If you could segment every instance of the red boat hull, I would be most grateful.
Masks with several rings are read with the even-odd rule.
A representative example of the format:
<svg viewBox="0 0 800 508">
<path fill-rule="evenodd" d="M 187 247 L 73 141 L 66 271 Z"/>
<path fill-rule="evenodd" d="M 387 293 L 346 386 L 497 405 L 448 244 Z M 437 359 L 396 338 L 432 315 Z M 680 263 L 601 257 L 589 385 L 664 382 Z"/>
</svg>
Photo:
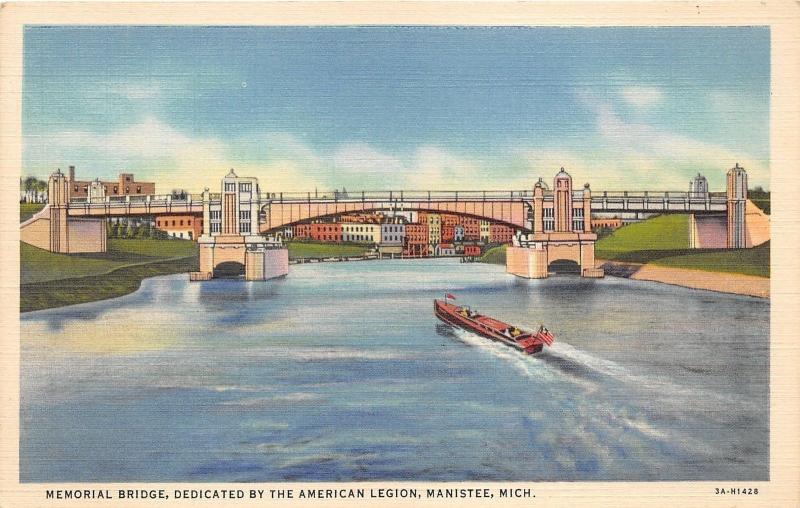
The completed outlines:
<svg viewBox="0 0 800 508">
<path fill-rule="evenodd" d="M 528 354 L 534 354 L 542 351 L 544 345 L 551 345 L 554 337 L 548 332 L 541 331 L 534 333 L 524 332 L 511 325 L 480 314 L 470 313 L 465 309 L 441 300 L 434 300 L 434 310 L 437 318 L 447 323 L 509 346 Z M 510 333 L 512 330 L 515 334 Z"/>
</svg>

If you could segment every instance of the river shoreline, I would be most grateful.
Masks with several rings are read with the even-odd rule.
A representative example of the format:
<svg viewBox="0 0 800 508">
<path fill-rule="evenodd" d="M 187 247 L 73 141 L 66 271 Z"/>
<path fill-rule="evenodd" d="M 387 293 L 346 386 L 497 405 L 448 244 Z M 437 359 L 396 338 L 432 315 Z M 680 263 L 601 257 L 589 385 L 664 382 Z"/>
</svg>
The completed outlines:
<svg viewBox="0 0 800 508">
<path fill-rule="evenodd" d="M 695 289 L 699 289 L 769 299 L 770 295 L 770 279 L 748 275 L 724 272 L 714 272 L 636 263 L 602 260 L 597 260 L 597 265 L 603 268 L 606 275 L 623 278 L 656 282 Z"/>
</svg>

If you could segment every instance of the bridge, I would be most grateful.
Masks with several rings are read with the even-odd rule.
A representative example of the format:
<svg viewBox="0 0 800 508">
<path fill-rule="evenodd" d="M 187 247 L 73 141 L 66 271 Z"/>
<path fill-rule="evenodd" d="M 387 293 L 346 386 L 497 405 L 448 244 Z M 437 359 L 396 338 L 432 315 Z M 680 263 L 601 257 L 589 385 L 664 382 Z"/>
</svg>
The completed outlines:
<svg viewBox="0 0 800 508">
<path fill-rule="evenodd" d="M 521 261 L 511 252 L 509 270 L 523 276 L 545 276 L 552 258 L 561 256 L 578 263 L 585 276 L 598 276 L 594 266 L 594 235 L 591 228 L 592 213 L 682 213 L 691 215 L 690 242 L 691 247 L 730 248 L 751 247 L 768 239 L 768 224 L 752 203 L 747 200 L 747 174 L 738 164 L 727 172 L 726 192 L 710 192 L 695 180 L 689 192 L 618 191 L 592 192 L 588 183 L 578 190 L 573 190 L 571 176 L 562 169 L 555 177 L 552 189 L 540 178 L 532 190 L 458 191 L 405 190 L 313 193 L 261 192 L 257 179 L 239 177 L 232 170 L 222 181 L 219 194 L 206 188 L 202 194 L 190 194 L 181 200 L 169 195 L 68 197 L 68 180 L 59 170 L 48 178 L 50 202 L 43 210 L 21 225 L 21 240 L 53 252 L 68 253 L 106 251 L 104 220 L 111 217 L 143 217 L 157 215 L 194 215 L 203 218 L 203 233 L 200 238 L 202 266 L 204 245 L 240 245 L 254 251 L 275 250 L 276 244 L 266 238 L 282 229 L 302 222 L 330 218 L 351 213 L 382 210 L 427 212 L 455 214 L 508 225 L 518 232 L 515 247 L 528 254 L 537 249 L 541 251 L 536 260 Z M 215 263 L 200 271 L 210 277 Z M 748 229 L 748 217 L 758 227 Z M 512 270 L 511 264 L 524 263 Z"/>
</svg>

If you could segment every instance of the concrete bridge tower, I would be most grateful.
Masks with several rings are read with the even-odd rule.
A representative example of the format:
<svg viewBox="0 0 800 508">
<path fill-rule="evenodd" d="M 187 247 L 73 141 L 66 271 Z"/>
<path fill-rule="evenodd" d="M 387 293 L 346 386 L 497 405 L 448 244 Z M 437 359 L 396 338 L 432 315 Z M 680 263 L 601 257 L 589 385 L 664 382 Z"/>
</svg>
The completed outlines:
<svg viewBox="0 0 800 508">
<path fill-rule="evenodd" d="M 217 195 L 212 195 L 207 188 L 203 193 L 203 234 L 198 238 L 199 252 L 199 271 L 190 273 L 190 280 L 207 280 L 217 276 L 244 275 L 246 280 L 264 280 L 288 274 L 288 252 L 279 241 L 267 239 L 259 234 L 260 189 L 256 178 L 238 177 L 232 169 L 221 181 L 221 192 Z"/>
<path fill-rule="evenodd" d="M 562 168 L 554 177 L 553 190 L 548 190 L 541 178 L 533 187 L 533 217 L 530 234 L 515 236 L 514 245 L 507 248 L 506 267 L 508 273 L 527 278 L 546 278 L 551 270 L 558 271 L 560 266 L 574 267 L 575 272 L 584 277 L 603 277 L 603 270 L 594 266 L 594 246 L 597 236 L 591 232 L 591 191 L 587 183 L 581 192 L 573 193 L 571 176 Z"/>
<path fill-rule="evenodd" d="M 69 238 L 67 205 L 69 200 L 68 193 L 68 182 L 66 177 L 59 169 L 50 176 L 48 183 L 48 198 L 50 238 L 50 247 L 48 251 L 58 253 L 69 253 Z"/>
<path fill-rule="evenodd" d="M 107 243 L 106 222 L 104 218 L 76 217 L 69 217 L 69 197 L 68 190 L 69 180 L 59 169 L 50 175 L 48 182 L 48 204 L 41 210 L 20 225 L 20 237 L 21 241 L 42 249 L 61 254 L 96 252 L 105 252 Z"/>
<path fill-rule="evenodd" d="M 746 214 L 747 196 L 747 175 L 745 170 L 736 163 L 735 167 L 730 169 L 727 173 L 727 248 L 747 248 Z"/>
</svg>

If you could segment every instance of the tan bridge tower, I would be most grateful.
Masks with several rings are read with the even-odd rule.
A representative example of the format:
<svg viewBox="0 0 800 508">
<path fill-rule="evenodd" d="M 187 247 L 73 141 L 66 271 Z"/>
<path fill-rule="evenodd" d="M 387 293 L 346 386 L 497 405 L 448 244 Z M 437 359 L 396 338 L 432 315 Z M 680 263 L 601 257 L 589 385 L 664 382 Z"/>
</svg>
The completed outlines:
<svg viewBox="0 0 800 508">
<path fill-rule="evenodd" d="M 190 280 L 207 280 L 217 277 L 244 275 L 246 280 L 265 280 L 288 274 L 288 250 L 282 246 L 282 242 L 259 235 L 259 214 L 261 206 L 258 181 L 256 178 L 238 177 L 232 169 L 221 181 L 221 191 L 218 195 L 210 193 L 207 187 L 203 193 L 203 234 L 198 238 L 200 271 L 190 273 Z"/>
<path fill-rule="evenodd" d="M 513 246 L 507 248 L 507 272 L 526 278 L 546 278 L 551 268 L 579 273 L 583 277 L 603 277 L 603 270 L 594 267 L 594 247 L 597 237 L 591 230 L 591 190 L 587 183 L 581 191 L 572 191 L 572 177 L 562 168 L 554 179 L 553 191 L 549 190 L 541 179 L 534 185 L 533 198 L 534 204 L 533 208 L 532 233 L 525 235 L 519 234 L 515 237 Z"/>
<path fill-rule="evenodd" d="M 59 169 L 48 178 L 48 204 L 40 211 L 20 225 L 20 237 L 21 241 L 48 251 L 61 254 L 96 252 L 105 252 L 107 248 L 106 220 L 102 219 L 85 217 L 71 217 L 69 213 L 69 201 L 68 188 L 69 180 Z"/>
</svg>

